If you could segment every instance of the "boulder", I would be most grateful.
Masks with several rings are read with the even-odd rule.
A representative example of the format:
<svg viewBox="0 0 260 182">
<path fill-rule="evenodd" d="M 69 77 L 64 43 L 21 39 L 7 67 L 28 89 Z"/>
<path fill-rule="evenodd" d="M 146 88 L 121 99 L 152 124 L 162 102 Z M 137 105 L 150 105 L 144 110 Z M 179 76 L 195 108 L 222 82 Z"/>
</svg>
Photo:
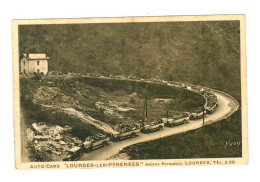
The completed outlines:
<svg viewBox="0 0 260 182">
<path fill-rule="evenodd" d="M 59 135 L 63 130 L 63 128 L 62 127 L 57 125 L 54 129 L 54 135 Z"/>
<path fill-rule="evenodd" d="M 45 135 L 45 136 L 40 135 L 36 135 L 35 134 L 34 139 L 38 140 L 42 140 L 40 141 L 45 140 L 46 140 L 50 138 L 50 137 Z"/>
<path fill-rule="evenodd" d="M 40 127 L 35 123 L 33 123 L 32 126 L 35 131 L 39 132 L 40 131 Z"/>
<path fill-rule="evenodd" d="M 60 139 L 59 144 L 64 145 L 66 144 L 66 142 L 61 140 Z"/>
<path fill-rule="evenodd" d="M 62 139 L 63 137 L 60 135 L 56 135 L 58 136 L 55 136 L 54 140 L 58 141 Z"/>
<path fill-rule="evenodd" d="M 32 141 L 35 135 L 35 134 L 29 127 L 26 131 L 26 136 L 28 141 Z"/>
</svg>

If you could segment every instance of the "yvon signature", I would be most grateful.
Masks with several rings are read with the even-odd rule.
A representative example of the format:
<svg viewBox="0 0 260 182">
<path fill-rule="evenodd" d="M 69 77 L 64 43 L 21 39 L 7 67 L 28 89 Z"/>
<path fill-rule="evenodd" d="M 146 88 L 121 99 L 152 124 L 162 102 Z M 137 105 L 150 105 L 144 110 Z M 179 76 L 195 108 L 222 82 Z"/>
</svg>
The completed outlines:
<svg viewBox="0 0 260 182">
<path fill-rule="evenodd" d="M 225 142 L 225 147 L 223 148 L 230 147 L 239 147 L 241 144 L 241 142 L 237 141 L 232 141 L 230 140 Z"/>
</svg>

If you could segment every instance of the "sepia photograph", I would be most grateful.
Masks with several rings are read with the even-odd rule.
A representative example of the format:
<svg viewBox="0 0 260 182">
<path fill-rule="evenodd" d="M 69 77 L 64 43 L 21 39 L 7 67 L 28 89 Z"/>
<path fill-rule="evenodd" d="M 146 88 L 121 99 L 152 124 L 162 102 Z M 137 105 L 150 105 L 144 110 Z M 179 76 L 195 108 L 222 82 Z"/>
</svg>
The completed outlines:
<svg viewBox="0 0 260 182">
<path fill-rule="evenodd" d="M 245 33 L 245 15 L 212 15 L 210 16 L 177 16 L 63 19 L 12 20 L 14 112 L 15 160 L 16 169 L 47 169 L 136 167 L 214 165 L 248 164 L 247 117 L 247 99 Z"/>
</svg>

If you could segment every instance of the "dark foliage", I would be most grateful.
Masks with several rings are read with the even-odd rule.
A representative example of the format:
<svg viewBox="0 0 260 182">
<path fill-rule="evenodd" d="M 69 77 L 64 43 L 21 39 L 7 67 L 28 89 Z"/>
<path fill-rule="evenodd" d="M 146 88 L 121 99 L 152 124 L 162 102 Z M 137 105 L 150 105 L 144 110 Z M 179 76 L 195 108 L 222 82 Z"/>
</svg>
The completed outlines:
<svg viewBox="0 0 260 182">
<path fill-rule="evenodd" d="M 239 110 L 229 118 L 217 123 L 203 127 L 199 129 L 190 131 L 158 140 L 143 143 L 130 146 L 123 149 L 122 153 L 126 152 L 130 155 L 131 159 L 170 159 L 193 158 L 212 158 L 235 157 L 242 157 L 242 145 L 238 146 L 226 147 L 225 148 L 226 142 L 231 141 L 241 142 L 241 111 Z"/>
<path fill-rule="evenodd" d="M 59 71 L 64 73 L 69 72 L 85 73 L 94 72 L 106 75 L 112 74 L 133 75 L 144 78 L 148 78 L 155 77 L 168 80 L 185 81 L 190 83 L 199 84 L 219 89 L 227 92 L 239 99 L 240 79 L 240 28 L 239 21 L 213 21 L 211 22 L 195 22 L 141 23 L 101 24 L 54 25 L 23 25 L 19 27 L 19 47 L 20 53 L 29 52 L 33 53 L 42 52 L 46 52 L 50 57 L 50 70 Z"/>
<path fill-rule="evenodd" d="M 41 79 L 43 75 L 41 74 L 34 73 L 33 77 L 31 77 L 35 80 L 41 80 Z"/>
</svg>

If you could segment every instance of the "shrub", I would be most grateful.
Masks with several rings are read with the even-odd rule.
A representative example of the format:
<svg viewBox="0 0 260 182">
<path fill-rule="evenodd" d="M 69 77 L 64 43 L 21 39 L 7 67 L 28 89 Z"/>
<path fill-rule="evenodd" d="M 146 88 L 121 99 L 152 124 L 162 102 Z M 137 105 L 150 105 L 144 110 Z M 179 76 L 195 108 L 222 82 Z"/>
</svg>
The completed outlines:
<svg viewBox="0 0 260 182">
<path fill-rule="evenodd" d="M 35 80 L 41 80 L 41 79 L 43 75 L 44 74 L 40 74 L 34 73 L 33 78 Z"/>
<path fill-rule="evenodd" d="M 129 103 L 134 104 L 136 104 L 136 100 L 132 97 L 131 99 L 130 97 Z"/>
</svg>

